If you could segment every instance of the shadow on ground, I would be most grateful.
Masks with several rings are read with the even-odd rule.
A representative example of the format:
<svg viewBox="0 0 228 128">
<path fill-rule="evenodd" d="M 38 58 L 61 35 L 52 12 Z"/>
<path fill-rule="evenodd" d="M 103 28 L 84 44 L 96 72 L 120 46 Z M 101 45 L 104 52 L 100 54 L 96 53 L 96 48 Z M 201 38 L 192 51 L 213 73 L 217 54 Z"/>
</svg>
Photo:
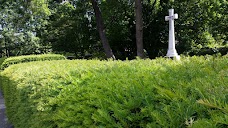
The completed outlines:
<svg viewBox="0 0 228 128">
<path fill-rule="evenodd" d="M 5 106 L 3 96 L 1 90 L 0 93 L 0 128 L 13 128 L 13 127 L 9 122 L 8 124 L 8 120 L 5 113 Z"/>
</svg>

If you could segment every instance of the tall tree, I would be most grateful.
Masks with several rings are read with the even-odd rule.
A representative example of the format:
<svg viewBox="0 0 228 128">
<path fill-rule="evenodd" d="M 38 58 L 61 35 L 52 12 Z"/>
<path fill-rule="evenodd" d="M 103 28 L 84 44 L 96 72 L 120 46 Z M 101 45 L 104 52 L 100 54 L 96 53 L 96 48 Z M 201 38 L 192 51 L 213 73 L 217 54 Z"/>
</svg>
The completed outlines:
<svg viewBox="0 0 228 128">
<path fill-rule="evenodd" d="M 45 43 L 47 43 L 51 44 L 53 50 L 57 52 L 74 54 L 75 58 L 85 58 L 92 55 L 93 57 L 104 58 L 105 56 L 103 48 L 101 43 L 97 42 L 98 39 L 99 41 L 99 36 L 97 32 L 96 25 L 95 16 L 91 13 L 93 10 L 91 4 L 84 1 L 78 1 L 74 3 L 72 3 L 66 2 L 62 4 L 56 3 L 51 3 L 51 7 L 52 13 L 49 19 L 49 25 L 47 26 L 45 31 L 39 33 L 39 37 L 44 38 L 41 40 Z"/>
<path fill-rule="evenodd" d="M 97 25 L 97 27 L 101 41 L 103 45 L 104 50 L 107 57 L 107 58 L 111 58 L 115 59 L 115 57 L 109 44 L 108 40 L 106 36 L 104 23 L 103 21 L 101 12 L 99 7 L 98 4 L 97 0 L 91 0 L 93 8 L 95 13 Z"/>
<path fill-rule="evenodd" d="M 49 13 L 47 5 L 44 0 L 34 0 L 30 1 L 18 0 L 16 2 L 12 0 L 8 0 L 10 1 L 0 1 L 0 14 L 1 12 L 0 19 L 0 43 L 1 47 L 0 50 L 4 51 L 4 56 L 12 56 L 26 54 L 32 54 L 36 53 L 37 54 L 43 52 L 42 50 L 42 46 L 40 45 L 40 41 L 38 37 L 36 37 L 36 31 L 38 30 L 45 24 L 47 15 Z"/>
<path fill-rule="evenodd" d="M 145 58 L 143 47 L 143 26 L 142 11 L 142 0 L 135 0 L 135 5 L 136 21 L 136 38 L 137 52 L 137 56 L 139 56 L 141 58 Z"/>
</svg>

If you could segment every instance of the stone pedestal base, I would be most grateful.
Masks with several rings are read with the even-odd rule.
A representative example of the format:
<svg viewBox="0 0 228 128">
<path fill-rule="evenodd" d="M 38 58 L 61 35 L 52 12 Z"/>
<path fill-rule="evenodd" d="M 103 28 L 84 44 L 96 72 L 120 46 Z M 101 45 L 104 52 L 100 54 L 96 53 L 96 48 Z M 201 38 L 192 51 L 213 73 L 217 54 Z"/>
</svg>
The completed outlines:
<svg viewBox="0 0 228 128">
<path fill-rule="evenodd" d="M 166 57 L 178 59 L 176 60 L 180 60 L 180 56 L 178 55 L 176 50 L 174 49 L 169 49 L 167 53 Z"/>
</svg>

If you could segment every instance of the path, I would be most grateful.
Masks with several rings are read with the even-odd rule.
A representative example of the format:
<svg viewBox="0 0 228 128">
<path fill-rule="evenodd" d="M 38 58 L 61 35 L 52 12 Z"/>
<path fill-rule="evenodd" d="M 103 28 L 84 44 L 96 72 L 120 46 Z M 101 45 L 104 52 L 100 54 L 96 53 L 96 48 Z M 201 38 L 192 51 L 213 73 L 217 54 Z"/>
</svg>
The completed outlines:
<svg viewBox="0 0 228 128">
<path fill-rule="evenodd" d="M 7 118 L 5 114 L 5 106 L 3 96 L 1 90 L 0 93 L 0 128 L 13 128 L 13 126 L 8 123 L 7 122 Z"/>
</svg>

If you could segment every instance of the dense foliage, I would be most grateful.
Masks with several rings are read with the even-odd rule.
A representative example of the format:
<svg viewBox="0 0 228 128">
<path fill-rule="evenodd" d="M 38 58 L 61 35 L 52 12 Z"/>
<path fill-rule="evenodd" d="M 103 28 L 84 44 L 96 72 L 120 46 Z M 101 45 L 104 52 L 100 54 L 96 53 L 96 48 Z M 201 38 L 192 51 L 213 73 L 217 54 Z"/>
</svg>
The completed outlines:
<svg viewBox="0 0 228 128">
<path fill-rule="evenodd" d="M 200 57 L 185 57 L 181 61 L 177 61 L 161 58 L 154 60 L 115 61 L 81 60 L 73 60 L 75 61 L 64 60 L 40 62 L 33 62 L 13 65 L 5 69 L 1 74 L 1 85 L 3 88 L 9 120 L 15 125 L 15 128 L 30 128 L 81 127 L 114 127 L 118 128 L 123 127 L 169 127 L 182 128 L 186 127 L 201 128 L 216 128 L 214 127 L 224 128 L 228 126 L 228 66 L 228 55 L 221 57 L 210 56 Z"/>
<path fill-rule="evenodd" d="M 0 57 L 3 56 L 8 56 L 6 57 L 19 55 L 36 54 L 43 53 L 48 51 L 49 50 L 47 46 L 42 44 L 42 42 L 40 42 L 40 38 L 36 35 L 38 31 L 44 27 L 47 23 L 47 18 L 49 13 L 47 9 L 47 4 L 44 3 L 44 0 L 32 0 L 28 1 L 20 0 L 14 1 L 16 0 L 0 0 L 0 14 L 1 12 L 0 19 Z"/>
<path fill-rule="evenodd" d="M 2 15 L 0 17 L 0 46 L 1 56 L 11 56 L 24 54 L 39 53 L 50 51 L 73 54 L 77 58 L 84 58 L 88 55 L 92 57 L 104 57 L 104 52 L 96 28 L 96 22 L 93 8 L 89 0 L 70 0 L 61 5 L 61 0 L 30 0 L 31 1 L 18 0 L 17 3 L 12 0 L 7 1 L 3 0 L 0 3 L 0 11 Z M 163 19 L 168 13 L 168 9 L 175 8 L 175 13 L 179 13 L 179 19 L 175 21 L 177 48 L 178 53 L 194 55 L 199 53 L 203 49 L 215 49 L 218 53 L 220 49 L 225 47 L 225 54 L 228 50 L 227 45 L 228 7 L 228 1 L 224 0 L 201 0 L 197 1 L 193 0 L 143 0 L 143 39 L 145 52 L 149 58 L 153 58 L 160 56 L 165 56 L 167 48 L 168 32 L 168 23 Z M 105 26 L 105 31 L 112 50 L 117 59 L 135 58 L 137 49 L 136 50 L 135 24 L 136 26 L 134 9 L 135 5 L 133 0 L 98 0 L 99 5 Z M 209 52 L 209 54 L 213 54 L 217 52 Z"/>
<path fill-rule="evenodd" d="M 228 47 L 228 43 L 227 41 L 228 37 L 226 36 L 228 31 L 226 31 L 228 22 L 227 20 L 228 16 L 226 13 L 228 10 L 228 1 L 222 0 L 200 0 L 196 2 L 197 1 L 191 0 L 187 0 L 184 2 L 178 2 L 174 1 L 176 2 L 171 5 L 175 8 L 177 13 L 179 13 L 180 17 L 176 22 L 177 22 L 176 28 L 177 32 L 177 36 L 179 43 L 178 47 L 180 48 L 179 51 L 192 52 L 198 52 L 202 50 L 200 49 L 211 48 L 215 48 L 215 50 L 219 49 L 219 47 L 224 46 Z M 226 48 L 226 52 L 228 51 Z"/>
<path fill-rule="evenodd" d="M 3 59 L 5 58 L 1 59 L 1 61 L 0 62 L 3 60 L 5 62 L 0 63 L 1 64 L 1 65 L 0 69 L 3 70 L 11 65 L 22 63 L 24 63 L 34 61 L 38 61 L 53 60 L 65 60 L 66 58 L 64 56 L 55 54 L 45 54 L 41 55 L 30 55 L 24 56 L 12 57 L 5 59 L 6 60 Z"/>
</svg>

